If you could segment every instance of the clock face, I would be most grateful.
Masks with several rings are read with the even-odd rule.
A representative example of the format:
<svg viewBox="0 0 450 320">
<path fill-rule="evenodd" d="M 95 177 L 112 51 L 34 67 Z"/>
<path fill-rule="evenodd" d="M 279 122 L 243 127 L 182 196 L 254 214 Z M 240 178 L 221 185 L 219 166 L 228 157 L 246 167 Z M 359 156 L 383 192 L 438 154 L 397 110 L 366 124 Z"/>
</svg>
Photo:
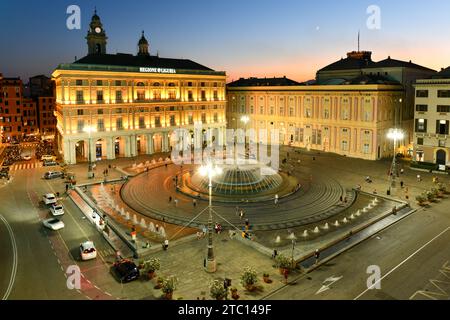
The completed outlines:
<svg viewBox="0 0 450 320">
<path fill-rule="evenodd" d="M 101 28 L 100 27 L 96 27 L 95 30 L 96 33 L 101 33 Z"/>
</svg>

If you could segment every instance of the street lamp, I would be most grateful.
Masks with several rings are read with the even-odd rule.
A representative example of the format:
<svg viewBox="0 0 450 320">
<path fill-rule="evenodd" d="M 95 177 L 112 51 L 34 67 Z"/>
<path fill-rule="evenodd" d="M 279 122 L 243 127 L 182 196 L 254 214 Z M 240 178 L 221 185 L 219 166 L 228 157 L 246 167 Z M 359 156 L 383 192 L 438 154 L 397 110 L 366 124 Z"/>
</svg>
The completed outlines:
<svg viewBox="0 0 450 320">
<path fill-rule="evenodd" d="M 291 257 L 292 261 L 292 267 L 295 268 L 294 256 L 295 244 L 296 242 L 295 241 L 297 238 L 294 233 L 293 231 L 288 237 L 292 242 L 292 253 Z"/>
<path fill-rule="evenodd" d="M 89 151 L 88 149 L 88 178 L 92 178 L 93 177 L 92 166 L 91 146 L 91 133 L 97 131 L 95 127 L 90 125 L 88 125 L 82 130 L 87 133 L 88 133 L 89 137 L 88 144 Z"/>
<path fill-rule="evenodd" d="M 388 139 L 393 140 L 394 142 L 394 153 L 391 167 L 390 176 L 390 185 L 389 189 L 390 191 L 390 187 L 395 187 L 395 183 L 397 171 L 396 151 L 397 149 L 397 140 L 401 140 L 404 138 L 404 134 L 402 130 L 401 129 L 393 128 L 395 129 L 390 129 L 387 135 Z"/>
<path fill-rule="evenodd" d="M 200 167 L 199 172 L 201 176 L 208 176 L 209 180 L 209 204 L 208 208 L 209 210 L 208 229 L 208 233 L 207 258 L 205 267 L 207 272 L 212 273 L 216 271 L 216 262 L 213 249 L 212 234 L 212 177 L 222 174 L 222 169 L 214 165 L 209 161 L 207 164 Z"/>
<path fill-rule="evenodd" d="M 247 125 L 250 120 L 249 116 L 244 116 L 246 115 L 242 116 L 240 120 L 244 123 L 244 128 L 245 132 L 244 141 L 245 152 L 247 153 Z"/>
</svg>

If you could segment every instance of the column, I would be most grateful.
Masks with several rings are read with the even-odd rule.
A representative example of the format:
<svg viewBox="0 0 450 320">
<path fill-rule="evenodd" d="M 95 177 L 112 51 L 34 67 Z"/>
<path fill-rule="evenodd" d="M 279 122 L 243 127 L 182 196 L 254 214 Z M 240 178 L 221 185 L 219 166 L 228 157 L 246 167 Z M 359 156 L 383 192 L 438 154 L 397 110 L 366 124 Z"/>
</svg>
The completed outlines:
<svg viewBox="0 0 450 320">
<path fill-rule="evenodd" d="M 106 139 L 107 157 L 108 160 L 113 160 L 115 159 L 115 155 L 114 144 L 115 142 L 113 138 L 111 137 L 107 137 Z"/>
<path fill-rule="evenodd" d="M 147 149 L 146 147 L 147 154 L 153 154 L 154 152 L 154 147 L 153 134 L 148 134 L 147 136 L 146 134 L 147 144 Z"/>
<path fill-rule="evenodd" d="M 127 157 L 131 157 L 131 138 L 130 136 L 126 136 L 121 138 L 124 139 L 125 148 L 124 152 L 125 152 L 124 156 Z"/>
<path fill-rule="evenodd" d="M 93 137 L 91 137 L 90 140 L 90 152 L 92 164 L 96 162 L 96 141 L 97 139 Z M 89 136 L 88 138 L 88 147 L 89 145 Z M 88 156 L 89 158 L 89 153 Z"/>
<path fill-rule="evenodd" d="M 130 156 L 133 157 L 137 155 L 137 142 L 136 135 L 134 134 L 129 137 L 130 145 Z"/>
</svg>

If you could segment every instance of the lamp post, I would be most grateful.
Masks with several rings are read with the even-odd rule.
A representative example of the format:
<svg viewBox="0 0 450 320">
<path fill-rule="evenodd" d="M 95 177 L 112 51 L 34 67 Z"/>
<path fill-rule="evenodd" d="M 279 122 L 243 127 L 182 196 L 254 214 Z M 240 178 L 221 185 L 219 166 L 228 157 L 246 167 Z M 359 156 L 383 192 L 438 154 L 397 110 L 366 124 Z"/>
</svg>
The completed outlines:
<svg viewBox="0 0 450 320">
<path fill-rule="evenodd" d="M 393 158 L 391 166 L 390 177 L 390 182 L 389 191 L 392 186 L 394 188 L 396 183 L 397 167 L 396 155 L 397 145 L 397 140 L 400 140 L 404 138 L 404 134 L 402 130 L 401 129 L 393 128 L 395 129 L 390 129 L 387 135 L 388 139 L 393 140 L 394 142 Z"/>
<path fill-rule="evenodd" d="M 211 273 L 215 272 L 217 267 L 213 249 L 212 232 L 212 177 L 222 174 L 222 169 L 214 165 L 209 161 L 207 164 L 200 167 L 199 171 L 202 176 L 208 176 L 209 182 L 209 204 L 208 208 L 209 212 L 208 227 L 208 237 L 207 254 L 207 258 L 205 267 L 207 272 Z"/>
<path fill-rule="evenodd" d="M 92 178 L 93 177 L 92 166 L 91 146 L 91 133 L 97 131 L 96 128 L 90 125 L 88 125 L 82 130 L 87 133 L 88 133 L 89 137 L 88 144 L 89 151 L 88 149 L 88 178 Z"/>
<path fill-rule="evenodd" d="M 292 267 L 295 268 L 294 255 L 294 253 L 296 241 L 295 241 L 297 238 L 293 232 L 287 237 L 292 241 L 292 252 L 291 256 L 292 262 Z"/>
<path fill-rule="evenodd" d="M 245 136 L 244 137 L 244 143 L 245 153 L 247 153 L 247 125 L 250 120 L 249 116 L 242 116 L 240 120 L 244 123 Z"/>
</svg>

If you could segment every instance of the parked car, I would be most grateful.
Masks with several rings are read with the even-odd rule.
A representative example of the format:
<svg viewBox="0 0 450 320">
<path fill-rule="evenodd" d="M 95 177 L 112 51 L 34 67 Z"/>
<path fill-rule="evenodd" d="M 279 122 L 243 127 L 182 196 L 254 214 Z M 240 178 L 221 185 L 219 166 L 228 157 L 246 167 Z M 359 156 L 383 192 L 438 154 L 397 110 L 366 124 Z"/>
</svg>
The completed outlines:
<svg viewBox="0 0 450 320">
<path fill-rule="evenodd" d="M 41 161 L 55 161 L 56 159 L 56 157 L 52 155 L 42 155 L 41 157 Z"/>
<path fill-rule="evenodd" d="M 62 229 L 65 226 L 63 222 L 60 220 L 56 218 L 51 218 L 43 221 L 43 225 L 48 228 L 55 231 Z"/>
<path fill-rule="evenodd" d="M 122 283 L 130 282 L 139 278 L 140 274 L 138 269 L 136 265 L 131 261 L 129 260 L 123 260 L 113 264 L 113 269 L 119 279 Z"/>
<path fill-rule="evenodd" d="M 50 194 L 46 194 L 43 196 L 43 200 L 44 204 L 48 205 L 55 204 L 57 201 L 56 196 L 54 194 L 48 193 Z"/>
<path fill-rule="evenodd" d="M 97 257 L 97 252 L 94 243 L 91 241 L 87 241 L 85 242 L 80 244 L 80 255 L 82 260 L 84 261 L 94 259 Z"/>
<path fill-rule="evenodd" d="M 49 181 L 49 179 L 62 178 L 64 175 L 64 173 L 62 172 L 53 171 L 49 171 L 44 174 L 44 179 L 48 179 Z"/>
<path fill-rule="evenodd" d="M 55 161 L 44 161 L 43 164 L 43 166 L 56 166 L 59 164 Z"/>
<path fill-rule="evenodd" d="M 64 215 L 64 207 L 60 204 L 55 203 L 55 204 L 52 205 L 49 210 L 50 210 L 50 213 L 54 216 L 60 216 Z"/>
</svg>

